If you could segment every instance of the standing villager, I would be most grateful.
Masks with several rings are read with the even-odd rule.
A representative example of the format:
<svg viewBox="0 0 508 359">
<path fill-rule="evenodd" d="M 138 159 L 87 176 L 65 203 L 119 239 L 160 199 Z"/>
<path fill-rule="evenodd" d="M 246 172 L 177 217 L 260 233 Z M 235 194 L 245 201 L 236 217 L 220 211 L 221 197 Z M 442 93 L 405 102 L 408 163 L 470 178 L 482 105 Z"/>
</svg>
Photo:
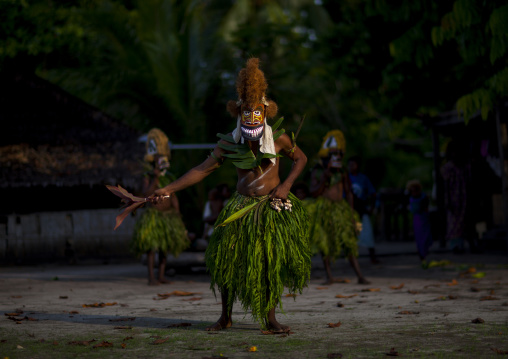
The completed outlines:
<svg viewBox="0 0 508 359">
<path fill-rule="evenodd" d="M 281 121 L 270 127 L 265 119 L 275 117 L 278 105 L 266 98 L 267 82 L 256 58 L 251 58 L 240 72 L 236 84 L 238 100 L 228 102 L 227 109 L 237 121 L 235 130 L 226 135 L 218 134 L 219 142 L 206 160 L 169 185 L 155 192 L 156 199 L 169 195 L 199 182 L 219 168 L 227 158 L 235 165 L 238 177 L 236 191 L 220 214 L 206 252 L 206 264 L 211 276 L 211 288 L 214 292 L 217 285 L 222 301 L 222 313 L 218 321 L 206 330 L 219 330 L 231 327 L 233 302 L 238 299 L 246 310 L 250 308 L 254 318 L 258 320 L 263 328 L 278 332 L 288 331 L 290 327 L 280 324 L 275 318 L 275 307 L 282 304 L 280 300 L 284 287 L 288 287 L 290 292 L 301 292 L 310 277 L 310 253 L 308 239 L 308 221 L 306 213 L 300 202 L 289 190 L 304 168 L 307 160 L 305 155 L 283 130 L 276 131 Z M 282 183 L 279 174 L 279 157 L 285 157 L 294 162 L 286 179 Z"/>
<path fill-rule="evenodd" d="M 172 196 L 169 200 L 155 204 L 150 204 L 137 221 L 135 225 L 131 248 L 138 255 L 146 253 L 147 257 L 148 275 L 149 285 L 156 285 L 169 282 L 164 277 L 168 252 L 176 257 L 191 244 L 187 237 L 187 232 L 179 211 L 179 203 L 176 196 Z M 156 189 L 164 187 L 173 181 L 175 177 L 169 172 L 170 162 L 170 151 L 168 138 L 161 129 L 153 128 L 147 135 L 145 162 L 147 170 L 143 179 L 143 195 L 147 196 L 153 193 Z M 155 256 L 158 252 L 158 279 L 154 275 Z"/>
<path fill-rule="evenodd" d="M 375 251 L 375 243 L 373 227 L 371 222 L 370 217 L 373 212 L 376 198 L 376 191 L 370 180 L 365 174 L 360 171 L 361 160 L 359 156 L 353 156 L 348 159 L 349 178 L 350 178 L 352 185 L 352 192 L 354 196 L 354 208 L 361 218 L 362 229 L 359 235 L 358 245 L 367 248 L 369 252 L 369 256 L 372 264 L 379 264 Z"/>
<path fill-rule="evenodd" d="M 340 130 L 332 130 L 326 134 L 318 155 L 320 160 L 312 170 L 310 192 L 317 199 L 309 204 L 308 208 L 311 219 L 311 240 L 313 247 L 322 254 L 327 277 L 327 283 L 330 284 L 337 281 L 333 277 L 331 270 L 330 263 L 340 257 L 344 257 L 348 259 L 358 278 L 358 283 L 365 284 L 369 283 L 362 275 L 357 259 L 358 253 L 358 233 L 361 229 L 361 223 L 358 215 L 353 208 L 353 195 L 347 170 L 343 168 L 342 161 L 345 153 L 346 145 L 344 136 Z"/>
<path fill-rule="evenodd" d="M 425 260 L 433 243 L 430 219 L 428 208 L 429 206 L 429 199 L 424 192 L 421 183 L 417 180 L 411 180 L 405 185 L 409 195 L 409 209 L 413 217 L 413 226 L 414 236 L 419 256 L 424 268 L 428 265 Z"/>
</svg>

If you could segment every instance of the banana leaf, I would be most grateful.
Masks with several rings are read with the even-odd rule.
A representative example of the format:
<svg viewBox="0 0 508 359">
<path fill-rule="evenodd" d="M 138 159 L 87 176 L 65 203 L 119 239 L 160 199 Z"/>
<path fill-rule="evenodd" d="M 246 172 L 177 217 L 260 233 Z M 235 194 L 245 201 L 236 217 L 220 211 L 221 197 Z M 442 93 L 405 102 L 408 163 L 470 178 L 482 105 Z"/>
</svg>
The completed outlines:
<svg viewBox="0 0 508 359">
<path fill-rule="evenodd" d="M 262 199 L 258 202 L 253 203 L 241 209 L 233 214 L 225 220 L 225 221 L 215 227 L 217 227 L 224 226 L 230 223 L 243 217 L 251 211 L 257 208 L 269 198 L 267 195 L 266 197 Z"/>
</svg>

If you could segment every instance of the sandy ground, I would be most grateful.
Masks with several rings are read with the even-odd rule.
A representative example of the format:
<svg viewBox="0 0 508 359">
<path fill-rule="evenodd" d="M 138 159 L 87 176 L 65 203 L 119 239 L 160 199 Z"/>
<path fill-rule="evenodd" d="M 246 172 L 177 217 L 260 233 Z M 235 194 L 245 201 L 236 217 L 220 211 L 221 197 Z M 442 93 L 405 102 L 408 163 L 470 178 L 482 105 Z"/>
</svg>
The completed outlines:
<svg viewBox="0 0 508 359">
<path fill-rule="evenodd" d="M 282 301 L 285 314 L 278 314 L 279 321 L 292 327 L 291 339 L 302 342 L 286 349 L 287 355 L 267 350 L 264 356 L 256 352 L 258 357 L 332 357 L 340 352 L 345 357 L 383 357 L 391 352 L 408 357 L 495 357 L 508 349 L 508 255 L 480 254 L 482 255 L 438 253 L 431 255 L 430 260 L 442 261 L 441 266 L 423 270 L 416 255 L 387 255 L 380 257 L 381 263 L 374 266 L 365 256 L 360 258 L 361 268 L 372 284 L 360 286 L 347 262 L 341 259 L 333 265 L 334 274 L 347 282 L 324 286 L 324 273 L 319 256 L 313 259 L 313 273 L 307 289 L 295 298 L 283 295 Z M 68 340 L 72 336 L 94 338 L 111 335 L 123 327 L 135 328 L 140 336 L 151 330 L 164 330 L 180 323 L 190 323 L 192 328 L 199 329 L 199 338 L 211 338 L 202 329 L 217 320 L 220 314 L 220 304 L 209 288 L 208 276 L 201 268 L 195 267 L 179 271 L 170 279 L 172 283 L 153 287 L 147 285 L 146 268 L 141 262 L 126 263 L 0 267 L 0 357 L 45 357 L 44 352 L 27 355 L 13 339 L 40 341 Z M 227 331 L 232 338 L 251 342 L 262 334 L 250 315 L 236 305 L 233 314 L 234 326 Z M 178 358 L 209 357 L 206 353 L 223 350 L 217 341 L 217 347 L 206 348 L 202 351 L 189 351 L 186 346 L 171 350 L 160 357 L 170 357 L 169 353 L 178 353 Z M 172 295 L 165 299 L 159 295 L 175 291 L 191 292 L 186 296 Z M 227 357 L 246 357 L 247 353 L 234 349 Z M 329 328 L 328 323 L 342 323 L 337 328 Z M 96 303 L 105 305 L 97 307 L 84 307 Z M 472 323 L 478 317 L 483 323 Z"/>
</svg>

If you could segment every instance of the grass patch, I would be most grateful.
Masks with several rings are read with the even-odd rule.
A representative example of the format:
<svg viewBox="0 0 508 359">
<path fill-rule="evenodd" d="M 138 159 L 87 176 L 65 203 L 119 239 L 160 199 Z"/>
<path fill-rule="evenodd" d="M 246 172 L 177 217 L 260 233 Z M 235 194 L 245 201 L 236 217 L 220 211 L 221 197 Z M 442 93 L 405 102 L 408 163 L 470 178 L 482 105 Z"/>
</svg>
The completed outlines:
<svg viewBox="0 0 508 359">
<path fill-rule="evenodd" d="M 497 324 L 451 324 L 447 323 L 427 326 L 393 326 L 381 328 L 365 327 L 343 327 L 323 330 L 312 327 L 287 336 L 273 335 L 263 335 L 258 329 L 233 329 L 211 334 L 203 330 L 205 325 L 171 329 L 139 329 L 123 330 L 105 335 L 98 333 L 94 335 L 64 335 L 56 337 L 37 338 L 28 333 L 5 332 L 0 334 L 0 357 L 19 358 L 140 358 L 159 358 L 176 357 L 184 359 L 189 358 L 215 357 L 244 358 L 326 358 L 328 353 L 341 353 L 344 358 L 362 358 L 383 357 L 393 348 L 407 358 L 460 358 L 466 356 L 470 357 L 495 358 L 499 356 L 489 348 L 508 350 L 508 326 Z M 111 343 L 112 346 L 95 346 L 104 342 Z M 249 353 L 248 349 L 255 346 L 257 351 Z M 89 341 L 88 345 L 72 343 Z"/>
</svg>

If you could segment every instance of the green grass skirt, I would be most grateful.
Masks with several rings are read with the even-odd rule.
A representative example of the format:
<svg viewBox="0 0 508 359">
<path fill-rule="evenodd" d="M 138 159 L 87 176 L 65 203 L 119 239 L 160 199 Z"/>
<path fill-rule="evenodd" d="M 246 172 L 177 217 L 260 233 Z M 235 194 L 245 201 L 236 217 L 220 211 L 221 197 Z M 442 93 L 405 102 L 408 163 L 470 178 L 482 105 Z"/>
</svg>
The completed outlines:
<svg viewBox="0 0 508 359">
<path fill-rule="evenodd" d="M 358 242 L 357 231 L 354 223 L 361 223 L 358 214 L 350 206 L 346 200 L 335 202 L 325 198 L 320 197 L 316 199 L 308 199 L 304 201 L 304 205 L 309 214 L 311 224 L 310 227 L 310 235 L 311 247 L 314 253 L 319 252 L 333 260 L 342 257 L 348 257 L 349 255 L 358 256 Z"/>
<path fill-rule="evenodd" d="M 215 284 L 222 293 L 226 288 L 228 295 L 227 303 L 230 309 L 237 298 L 245 310 L 251 309 L 253 318 L 265 328 L 267 327 L 267 316 L 270 309 L 282 304 L 280 300 L 284 287 L 288 287 L 290 293 L 299 292 L 306 286 L 310 276 L 311 256 L 308 238 L 308 217 L 300 201 L 291 192 L 288 197 L 292 203 L 292 212 L 284 210 L 278 212 L 270 207 L 268 200 L 242 217 L 224 226 L 216 227 L 210 240 L 206 253 L 206 264 L 211 276 L 211 289 L 215 292 Z M 243 207 L 262 200 L 267 197 L 247 197 L 235 192 L 217 219 L 216 226 Z"/>
<path fill-rule="evenodd" d="M 133 238 L 130 244 L 133 252 L 139 255 L 151 250 L 167 252 L 175 256 L 177 256 L 191 244 L 188 239 L 185 226 L 180 216 L 177 212 L 172 210 L 168 211 L 160 211 L 152 207 L 145 210 L 135 224 Z"/>
</svg>

